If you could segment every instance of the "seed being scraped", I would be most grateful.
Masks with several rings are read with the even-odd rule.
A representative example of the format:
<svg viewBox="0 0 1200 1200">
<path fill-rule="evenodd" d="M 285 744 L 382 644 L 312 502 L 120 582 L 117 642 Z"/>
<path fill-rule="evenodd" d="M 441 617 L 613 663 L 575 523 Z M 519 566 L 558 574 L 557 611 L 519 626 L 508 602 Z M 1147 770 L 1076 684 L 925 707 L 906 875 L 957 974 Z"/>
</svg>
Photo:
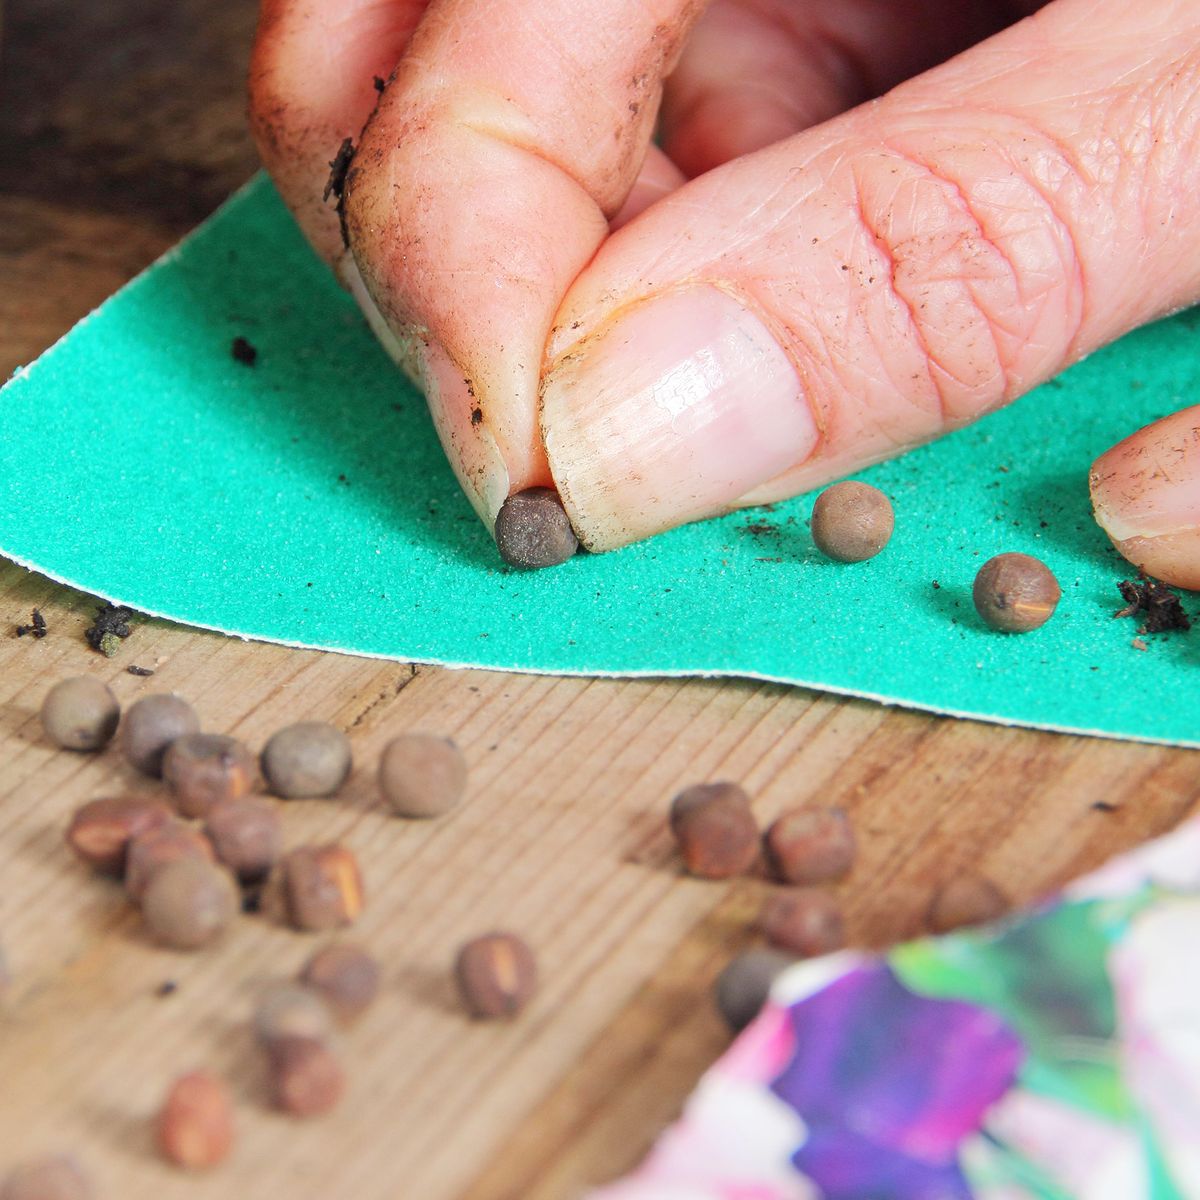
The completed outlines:
<svg viewBox="0 0 1200 1200">
<path fill-rule="evenodd" d="M 345 1090 L 345 1075 L 338 1057 L 324 1041 L 298 1037 L 286 1037 L 272 1041 L 267 1047 L 273 1098 L 278 1109 L 292 1116 L 311 1117 L 326 1114 L 338 1104 Z"/>
<path fill-rule="evenodd" d="M 292 799 L 331 796 L 345 781 L 351 769 L 352 757 L 349 740 L 342 731 L 325 722 L 310 721 L 298 723 L 277 731 L 266 743 L 261 756 L 262 772 L 272 791 L 280 797 Z"/>
<path fill-rule="evenodd" d="M 672 802 L 669 820 L 686 868 L 690 874 L 707 879 L 725 879 L 747 871 L 759 858 L 760 833 L 745 792 L 738 784 L 720 782 L 693 786 L 678 794 Z"/>
<path fill-rule="evenodd" d="M 53 743 L 61 748 L 78 751 L 93 751 L 107 745 L 116 731 L 120 716 L 120 707 L 111 690 L 100 680 L 92 676 L 82 676 L 63 680 L 53 686 L 43 701 L 40 714 L 44 731 Z"/>
<path fill-rule="evenodd" d="M 337 844 L 300 847 L 286 856 L 281 863 L 284 907 L 288 918 L 297 929 L 313 931 L 331 930 L 352 923 L 361 913 L 363 906 L 363 884 L 356 857 L 348 848 Z"/>
<path fill-rule="evenodd" d="M 222 801 L 209 810 L 205 825 L 205 832 L 215 848 L 217 858 L 243 882 L 255 882 L 266 877 L 281 855 L 283 846 L 282 824 L 276 804 L 253 796 Z"/>
<path fill-rule="evenodd" d="M 1001 916 L 1009 905 L 1004 895 L 990 880 L 978 875 L 962 875 L 950 880 L 934 895 L 927 917 L 927 925 L 933 932 L 942 933 L 963 927 L 984 924 Z"/>
<path fill-rule="evenodd" d="M 765 854 L 774 874 L 781 882 L 805 885 L 833 882 L 842 878 L 849 873 L 853 865 L 856 847 L 852 826 L 844 809 L 833 807 L 806 807 L 784 814 L 769 827 L 764 840 Z"/>
<path fill-rule="evenodd" d="M 334 943 L 318 951 L 308 960 L 300 974 L 301 982 L 319 994 L 341 1023 L 348 1025 L 357 1020 L 374 1001 L 379 991 L 381 971 L 378 961 L 361 947 L 350 943 Z"/>
<path fill-rule="evenodd" d="M 515 1015 L 527 1004 L 536 989 L 537 969 L 533 953 L 523 940 L 511 933 L 495 932 L 473 939 L 462 947 L 456 960 L 455 973 L 462 1000 L 471 1015 L 480 1018 L 495 1018 Z"/>
<path fill-rule="evenodd" d="M 0 1183 L 0 1200 L 92 1200 L 95 1194 L 91 1181 L 74 1158 L 67 1155 L 52 1155 L 18 1165 Z"/>
<path fill-rule="evenodd" d="M 714 989 L 714 997 L 717 1008 L 732 1031 L 740 1032 L 758 1015 L 767 1000 L 774 980 L 796 960 L 792 957 L 777 950 L 754 949 L 740 954 L 730 962 L 717 978 Z"/>
<path fill-rule="evenodd" d="M 497 547 L 505 563 L 522 568 L 541 568 L 562 564 L 576 553 L 579 543 L 557 492 L 553 488 L 537 487 L 510 495 L 497 514 L 494 531 Z"/>
<path fill-rule="evenodd" d="M 161 776 L 164 756 L 171 744 L 180 737 L 199 731 L 200 721 L 193 708 L 179 696 L 172 694 L 156 694 L 141 698 L 133 704 L 126 714 L 120 730 L 121 747 L 128 761 L 142 773 L 155 777 Z"/>
<path fill-rule="evenodd" d="M 125 869 L 128 847 L 134 838 L 166 823 L 172 819 L 170 809 L 160 801 L 131 797 L 98 799 L 83 805 L 76 811 L 66 832 L 66 840 L 79 857 L 97 870 L 120 875 Z"/>
<path fill-rule="evenodd" d="M 140 903 L 152 875 L 166 865 L 184 858 L 197 858 L 212 862 L 214 858 L 212 845 L 204 835 L 182 821 L 173 819 L 138 836 L 129 843 L 124 878 L 127 893 L 135 903 Z"/>
<path fill-rule="evenodd" d="M 973 588 L 973 601 L 980 616 L 991 628 L 1004 632 L 1027 632 L 1040 627 L 1052 616 L 1061 596 L 1061 589 L 1053 574 L 1039 559 L 1020 553 L 1005 553 L 992 558 L 979 569 Z"/>
<path fill-rule="evenodd" d="M 858 481 L 843 481 L 828 488 L 819 495 L 814 505 L 811 520 L 811 534 L 818 548 L 830 558 L 847 563 L 864 561 L 878 554 L 890 539 L 894 526 L 894 512 L 888 497 L 876 488 Z"/>
<path fill-rule="evenodd" d="M 467 782 L 467 763 L 461 751 L 453 740 L 424 734 L 406 734 L 392 740 L 385 747 L 379 763 L 379 787 L 384 798 L 396 815 L 413 818 L 432 818 L 448 812 L 461 801 Z"/>
<path fill-rule="evenodd" d="M 232 877 L 224 868 L 199 858 L 183 858 L 161 868 L 152 875 L 142 895 L 142 913 L 147 930 L 155 940 L 167 947 L 182 950 L 196 950 L 216 940 L 230 924 L 240 909 L 239 895 Z"/>
<path fill-rule="evenodd" d="M 193 733 L 178 738 L 169 747 L 163 759 L 163 777 L 173 793 L 175 805 L 181 815 L 194 818 L 206 816 L 210 809 L 221 801 L 240 798 L 250 791 L 256 776 L 256 760 L 248 749 L 235 738 L 215 734 Z"/>
<path fill-rule="evenodd" d="M 232 1148 L 234 1137 L 233 1108 L 229 1090 L 221 1079 L 207 1071 L 196 1071 L 181 1077 L 173 1083 L 158 1116 L 157 1137 L 160 1150 L 170 1163 L 189 1170 L 211 1169 L 226 1159 Z"/>
<path fill-rule="evenodd" d="M 814 888 L 801 888 L 773 895 L 765 904 L 759 919 L 759 926 L 768 943 L 777 949 L 805 958 L 829 953 L 845 946 L 844 921 L 836 899 L 827 892 Z"/>
</svg>

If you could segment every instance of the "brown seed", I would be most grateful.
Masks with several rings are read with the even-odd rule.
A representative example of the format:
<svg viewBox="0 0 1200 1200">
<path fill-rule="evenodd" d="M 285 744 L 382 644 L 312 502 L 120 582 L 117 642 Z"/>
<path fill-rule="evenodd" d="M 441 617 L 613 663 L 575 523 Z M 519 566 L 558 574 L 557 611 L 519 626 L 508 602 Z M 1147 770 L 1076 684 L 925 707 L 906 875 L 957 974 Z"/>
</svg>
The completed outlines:
<svg viewBox="0 0 1200 1200">
<path fill-rule="evenodd" d="M 778 818 L 768 829 L 764 839 L 766 856 L 773 873 L 781 882 L 807 885 L 831 882 L 841 879 L 851 871 L 855 855 L 856 845 L 852 827 L 845 809 L 830 807 L 809 807 L 791 811 Z"/>
<path fill-rule="evenodd" d="M 272 1041 L 267 1047 L 274 1104 L 283 1112 L 296 1117 L 311 1117 L 325 1114 L 336 1106 L 345 1091 L 345 1075 L 337 1056 L 324 1041 L 300 1037 L 285 1037 Z"/>
<path fill-rule="evenodd" d="M 13 1169 L 0 1184 L 0 1200 L 91 1200 L 95 1193 L 90 1181 L 79 1164 L 73 1157 L 65 1155 L 51 1155 L 22 1164 Z"/>
<path fill-rule="evenodd" d="M 67 679 L 55 684 L 44 699 L 41 709 L 41 720 L 44 731 L 53 743 L 61 748 L 78 751 L 93 751 L 106 746 L 116 731 L 120 716 L 120 707 L 111 690 L 100 680 L 92 676 L 81 676 Z"/>
<path fill-rule="evenodd" d="M 142 895 L 142 913 L 147 930 L 157 942 L 172 949 L 191 950 L 202 948 L 215 940 L 230 924 L 240 909 L 240 898 L 232 876 L 223 868 L 200 858 L 183 858 L 162 867 L 152 875 Z"/>
<path fill-rule="evenodd" d="M 692 786 L 679 793 L 672 802 L 669 820 L 686 868 L 690 874 L 706 879 L 724 879 L 747 871 L 759 857 L 760 832 L 750 807 L 748 795 L 735 783 L 719 782 Z"/>
<path fill-rule="evenodd" d="M 132 839 L 128 847 L 124 878 L 127 893 L 135 903 L 140 903 L 151 877 L 160 869 L 168 864 L 184 858 L 197 858 L 210 862 L 214 860 L 213 846 L 205 836 L 184 822 L 173 819 Z"/>
<path fill-rule="evenodd" d="M 717 978 L 714 988 L 714 999 L 719 1012 L 733 1032 L 739 1032 L 751 1023 L 766 1003 L 772 986 L 779 975 L 795 961 L 793 957 L 776 950 L 753 949 L 740 954 L 729 963 Z"/>
<path fill-rule="evenodd" d="M 422 734 L 406 734 L 392 740 L 384 747 L 379 766 L 379 784 L 382 795 L 395 814 L 412 818 L 429 818 L 443 815 L 459 803 L 465 790 L 467 779 L 467 763 L 461 751 L 452 739 Z"/>
<path fill-rule="evenodd" d="M 381 971 L 377 960 L 361 947 L 350 943 L 336 943 L 325 947 L 315 953 L 304 966 L 300 975 L 301 982 L 318 993 L 341 1023 L 348 1025 L 357 1020 L 373 1002 L 379 991 Z"/>
<path fill-rule="evenodd" d="M 456 981 L 464 1004 L 472 1016 L 479 1018 L 495 1018 L 515 1015 L 527 1004 L 536 989 L 537 977 L 536 961 L 530 948 L 517 935 L 501 932 L 494 932 L 476 938 L 464 945 L 459 952 L 455 968 Z"/>
<path fill-rule="evenodd" d="M 974 582 L 973 599 L 977 611 L 986 624 L 1000 632 L 1026 632 L 1040 627 L 1051 617 L 1061 596 L 1061 589 L 1053 574 L 1039 559 L 1020 553 L 1005 553 L 988 560 L 980 569 Z"/>
<path fill-rule="evenodd" d="M 185 700 L 175 694 L 155 694 L 138 699 L 129 709 L 121 726 L 120 739 L 122 750 L 129 762 L 138 770 L 153 777 L 161 777 L 164 756 L 172 743 L 180 737 L 198 731 L 200 723 L 197 714 Z"/>
<path fill-rule="evenodd" d="M 760 931 L 772 947 L 804 958 L 822 955 L 842 948 L 845 944 L 845 930 L 842 914 L 835 898 L 827 892 L 810 888 L 772 895 L 764 906 L 759 919 Z"/>
<path fill-rule="evenodd" d="M 495 520 L 494 533 L 499 553 L 506 563 L 521 568 L 539 568 L 557 565 L 570 559 L 577 552 L 579 543 L 557 492 L 553 488 L 535 487 L 509 496 L 500 509 Z"/>
<path fill-rule="evenodd" d="M 214 805 L 224 800 L 240 798 L 250 792 L 256 777 L 256 760 L 248 749 L 235 738 L 216 734 L 192 733 L 180 737 L 173 742 L 164 755 L 162 767 L 163 778 L 172 790 L 176 808 L 184 817 L 203 818 Z"/>
<path fill-rule="evenodd" d="M 243 882 L 255 882 L 265 877 L 279 859 L 283 845 L 282 823 L 276 806 L 269 801 L 252 797 L 222 801 L 211 808 L 207 815 L 205 830 L 215 849 L 217 858 Z"/>
<path fill-rule="evenodd" d="M 328 1041 L 332 1033 L 331 1012 L 323 997 L 310 987 L 290 982 L 279 982 L 268 986 L 261 994 L 254 1010 L 252 1025 L 256 1040 L 265 1047 L 273 1042 L 286 1038 Z"/>
<path fill-rule="evenodd" d="M 233 1106 L 228 1088 L 220 1078 L 207 1071 L 200 1070 L 180 1077 L 172 1085 L 157 1118 L 157 1141 L 162 1154 L 170 1163 L 189 1170 L 205 1170 L 220 1164 L 229 1156 L 234 1140 Z"/>
<path fill-rule="evenodd" d="M 888 544 L 894 528 L 894 512 L 888 497 L 876 488 L 858 481 L 843 481 L 824 490 L 815 501 L 811 519 L 811 534 L 818 548 L 827 556 L 841 562 L 861 562 L 876 555 Z"/>
<path fill-rule="evenodd" d="M 293 926 L 301 930 L 324 931 L 351 924 L 360 915 L 363 905 L 363 884 L 357 860 L 352 851 L 342 845 L 332 844 L 321 846 L 305 846 L 292 851 L 282 861 L 283 901 L 287 917 Z"/>
<path fill-rule="evenodd" d="M 345 781 L 351 769 L 352 758 L 349 740 L 342 731 L 327 723 L 314 721 L 294 724 L 278 731 L 266 743 L 261 756 L 261 766 L 263 774 L 273 792 L 284 799 L 331 796 Z"/>
<path fill-rule="evenodd" d="M 952 879 L 940 888 L 933 898 L 927 916 L 927 925 L 934 933 L 944 933 L 961 927 L 983 924 L 1000 917 L 1007 909 L 1008 903 L 1004 895 L 990 880 L 978 875 L 964 875 Z"/>
<path fill-rule="evenodd" d="M 94 800 L 80 807 L 75 813 L 66 832 L 66 840 L 79 857 L 97 870 L 120 875 L 125 869 L 128 846 L 134 838 L 166 823 L 173 817 L 169 809 L 162 801 L 132 797 Z"/>
</svg>

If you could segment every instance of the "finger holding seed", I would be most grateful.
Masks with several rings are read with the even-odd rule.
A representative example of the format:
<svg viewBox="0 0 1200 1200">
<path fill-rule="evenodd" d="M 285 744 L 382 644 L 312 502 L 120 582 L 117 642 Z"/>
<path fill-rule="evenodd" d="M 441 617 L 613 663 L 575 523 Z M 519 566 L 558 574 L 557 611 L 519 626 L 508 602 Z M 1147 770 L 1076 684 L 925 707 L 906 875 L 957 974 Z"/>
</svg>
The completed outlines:
<svg viewBox="0 0 1200 1200">
<path fill-rule="evenodd" d="M 177 738 L 168 748 L 163 758 L 162 769 L 163 778 L 171 790 L 176 808 L 184 817 L 203 818 L 216 803 L 244 796 L 252 789 L 257 773 L 256 759 L 247 748 L 235 738 L 217 734 L 191 733 Z"/>
<path fill-rule="evenodd" d="M 120 716 L 120 706 L 111 690 L 100 680 L 92 676 L 82 676 L 63 680 L 53 686 L 45 698 L 40 711 L 41 723 L 46 734 L 57 747 L 76 751 L 95 751 L 106 746 L 116 732 Z"/>
<path fill-rule="evenodd" d="M 558 494 L 552 488 L 536 487 L 508 496 L 496 516 L 494 531 L 497 547 L 505 563 L 522 568 L 541 568 L 558 565 L 566 561 L 576 553 L 579 544 Z"/>
</svg>

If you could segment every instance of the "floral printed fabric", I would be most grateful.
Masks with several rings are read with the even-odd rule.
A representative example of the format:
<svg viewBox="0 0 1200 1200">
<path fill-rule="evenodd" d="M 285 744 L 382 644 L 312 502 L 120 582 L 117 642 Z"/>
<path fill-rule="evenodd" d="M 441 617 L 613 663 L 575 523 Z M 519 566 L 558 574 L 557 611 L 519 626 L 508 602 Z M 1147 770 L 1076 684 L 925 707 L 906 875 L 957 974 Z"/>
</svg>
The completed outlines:
<svg viewBox="0 0 1200 1200">
<path fill-rule="evenodd" d="M 682 1116 L 632 1177 L 592 1195 L 594 1200 L 1200 1200 L 1200 818 L 1166 837 L 1119 858 L 1071 887 L 1052 903 L 993 927 L 909 943 L 880 958 L 845 953 L 798 965 L 779 979 L 767 1008 L 702 1080 Z"/>
</svg>

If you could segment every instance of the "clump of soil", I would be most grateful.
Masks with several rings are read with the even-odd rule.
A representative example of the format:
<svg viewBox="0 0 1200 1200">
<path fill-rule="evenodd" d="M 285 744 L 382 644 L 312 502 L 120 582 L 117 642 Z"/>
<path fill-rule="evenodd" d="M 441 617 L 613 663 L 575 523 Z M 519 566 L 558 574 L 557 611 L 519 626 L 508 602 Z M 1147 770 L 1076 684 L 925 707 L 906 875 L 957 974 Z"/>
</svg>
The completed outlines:
<svg viewBox="0 0 1200 1200">
<path fill-rule="evenodd" d="M 1191 622 L 1182 607 L 1179 596 L 1167 586 L 1141 572 L 1138 582 L 1127 580 L 1121 581 L 1116 585 L 1127 605 L 1113 615 L 1116 617 L 1145 616 L 1138 630 L 1140 634 L 1185 631 L 1190 628 Z"/>
<path fill-rule="evenodd" d="M 30 635 L 37 640 L 45 637 L 48 631 L 46 621 L 40 610 L 34 608 L 31 613 L 31 625 L 16 625 L 15 634 L 18 638 Z"/>
<path fill-rule="evenodd" d="M 120 641 L 130 637 L 132 630 L 128 620 L 135 615 L 133 610 L 125 606 L 105 604 L 97 607 L 97 614 L 91 627 L 85 630 L 84 637 L 92 648 L 111 658 L 119 648 Z"/>
</svg>

